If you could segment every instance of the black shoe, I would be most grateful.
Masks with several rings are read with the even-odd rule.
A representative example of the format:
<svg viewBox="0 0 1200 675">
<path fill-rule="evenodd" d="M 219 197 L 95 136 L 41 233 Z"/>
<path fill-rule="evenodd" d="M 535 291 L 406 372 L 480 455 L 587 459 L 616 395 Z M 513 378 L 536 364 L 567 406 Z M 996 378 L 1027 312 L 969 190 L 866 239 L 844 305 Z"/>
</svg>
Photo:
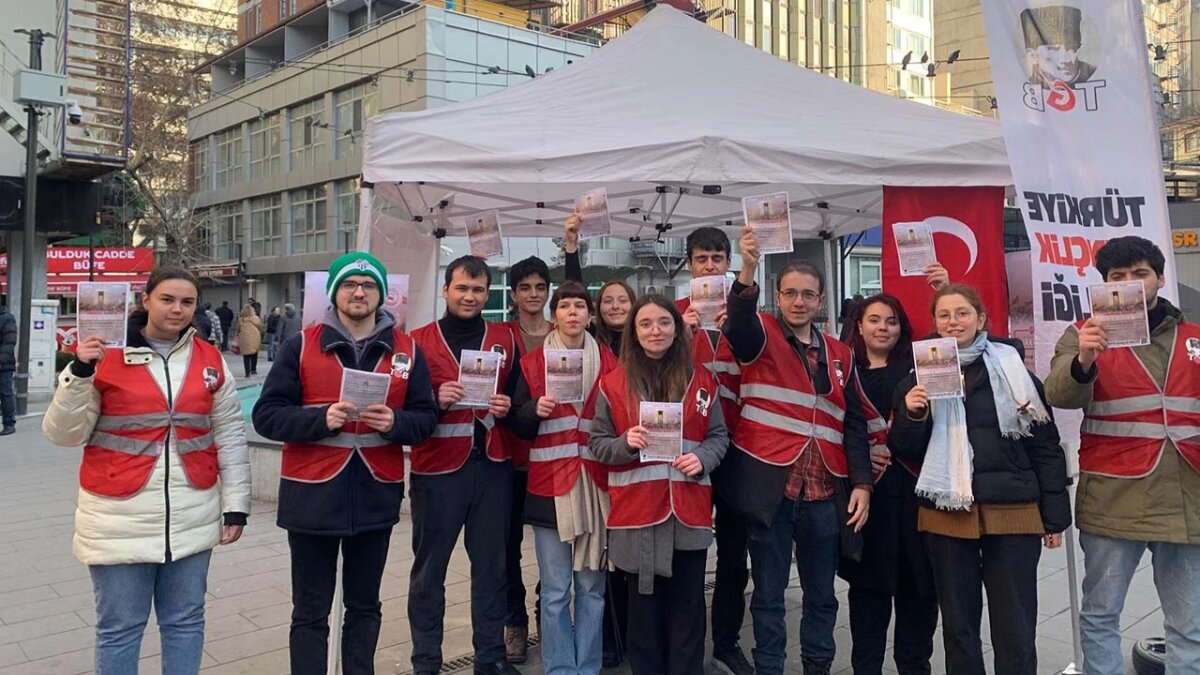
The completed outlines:
<svg viewBox="0 0 1200 675">
<path fill-rule="evenodd" d="M 724 648 L 720 650 L 714 650 L 713 657 L 717 663 L 719 668 L 732 675 L 755 675 L 755 670 L 751 663 L 749 662 L 740 646 L 735 645 L 731 648 Z"/>
<path fill-rule="evenodd" d="M 4 426 L 2 430 L 0 430 L 0 436 L 5 436 L 15 434 L 15 426 Z"/>
<path fill-rule="evenodd" d="M 480 665 L 478 664 L 474 666 L 474 675 L 521 675 L 520 671 L 507 662 Z"/>
<path fill-rule="evenodd" d="M 811 659 L 802 657 L 803 675 L 830 675 L 831 671 L 832 659 Z"/>
</svg>

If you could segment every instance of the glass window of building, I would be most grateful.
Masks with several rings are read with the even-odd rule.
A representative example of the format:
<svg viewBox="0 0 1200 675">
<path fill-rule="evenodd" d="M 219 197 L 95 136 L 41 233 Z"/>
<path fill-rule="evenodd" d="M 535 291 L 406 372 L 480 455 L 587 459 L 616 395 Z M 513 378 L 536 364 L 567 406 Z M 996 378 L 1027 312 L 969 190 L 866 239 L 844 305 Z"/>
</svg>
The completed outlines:
<svg viewBox="0 0 1200 675">
<path fill-rule="evenodd" d="M 191 150 L 193 166 L 193 186 L 196 191 L 200 191 L 212 189 L 212 180 L 210 146 L 210 138 L 205 138 L 191 145 Z"/>
<path fill-rule="evenodd" d="M 218 133 L 214 137 L 216 153 L 215 182 L 217 188 L 233 186 L 242 181 L 243 137 L 240 125 Z"/>
<path fill-rule="evenodd" d="M 509 291 L 507 283 L 508 272 L 504 271 L 497 274 L 493 273 L 492 283 L 489 287 L 488 299 L 482 312 L 483 318 L 488 321 L 503 322 L 511 318 L 508 313 L 509 303 Z"/>
<path fill-rule="evenodd" d="M 210 241 L 210 237 L 212 224 L 211 213 L 212 209 L 200 209 L 193 212 L 194 228 L 192 239 L 190 243 L 192 252 L 198 254 L 206 256 L 211 254 Z"/>
<path fill-rule="evenodd" d="M 251 201 L 251 257 L 259 258 L 283 255 L 282 235 L 283 231 L 282 222 L 282 197 L 278 194 L 256 198 Z"/>
<path fill-rule="evenodd" d="M 756 41 L 755 17 L 756 13 L 755 8 L 756 0 L 742 0 L 741 15 L 744 19 L 744 25 L 743 40 L 749 45 L 754 46 Z"/>
<path fill-rule="evenodd" d="M 240 202 L 232 202 L 219 205 L 211 210 L 211 216 L 212 224 L 210 238 L 212 257 L 216 260 L 235 260 L 239 258 L 239 250 L 243 225 L 243 219 L 242 206 Z"/>
<path fill-rule="evenodd" d="M 360 181 L 357 177 L 349 180 L 341 181 L 335 184 L 335 228 L 337 232 L 335 243 L 341 250 L 348 251 L 354 248 L 357 240 L 360 200 Z"/>
<path fill-rule="evenodd" d="M 316 166 L 321 160 L 326 159 L 324 152 L 328 124 L 325 119 L 324 99 L 317 98 L 292 108 L 289 112 L 290 170 Z"/>
<path fill-rule="evenodd" d="M 326 190 L 323 184 L 291 192 L 290 219 L 291 245 L 291 254 L 327 252 L 327 215 Z"/>
<path fill-rule="evenodd" d="M 789 39 L 789 15 L 787 2 L 785 0 L 778 4 L 775 20 L 778 30 L 778 55 L 785 60 L 790 60 Z"/>
<path fill-rule="evenodd" d="M 365 120 L 378 112 L 378 87 L 370 82 L 364 82 L 334 93 L 335 114 L 334 125 L 336 158 L 342 158 L 355 152 L 355 148 L 361 149 L 361 142 Z"/>
<path fill-rule="evenodd" d="M 275 114 L 251 122 L 250 127 L 251 159 L 251 180 L 257 180 L 275 175 L 281 172 L 281 144 L 280 115 Z"/>
</svg>

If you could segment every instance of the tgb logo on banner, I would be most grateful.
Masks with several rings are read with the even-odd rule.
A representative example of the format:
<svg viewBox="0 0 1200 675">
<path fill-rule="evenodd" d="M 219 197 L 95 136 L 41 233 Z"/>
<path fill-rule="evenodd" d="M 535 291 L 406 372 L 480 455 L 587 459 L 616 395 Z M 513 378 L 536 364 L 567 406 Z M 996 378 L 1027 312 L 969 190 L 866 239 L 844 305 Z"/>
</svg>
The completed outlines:
<svg viewBox="0 0 1200 675">
<path fill-rule="evenodd" d="M 1141 0 L 987 0 L 982 6 L 1001 123 L 1016 189 L 1030 241 L 1035 360 L 1039 376 L 1046 377 L 1055 345 L 1067 327 L 1090 316 L 1087 286 L 1103 281 L 1094 266 L 1096 252 L 1110 239 L 1134 234 L 1152 241 L 1165 251 L 1171 250 L 1156 112 L 1149 96 L 1151 75 Z M 1077 441 L 1079 416 L 1056 414 L 1064 441 Z M 1173 260 L 1167 257 L 1166 285 L 1159 295 L 1173 301 L 1177 298 Z"/>
<path fill-rule="evenodd" d="M 1106 81 L 1097 77 L 1097 67 L 1083 58 L 1083 12 L 1078 8 L 1060 4 L 1025 9 L 1020 15 L 1026 55 L 1030 71 L 1029 80 L 1023 84 L 1023 104 L 1041 113 L 1047 109 L 1062 111 L 1071 111 L 1081 102 L 1086 111 L 1096 111 L 1099 107 L 1099 90 L 1106 87 Z"/>
</svg>

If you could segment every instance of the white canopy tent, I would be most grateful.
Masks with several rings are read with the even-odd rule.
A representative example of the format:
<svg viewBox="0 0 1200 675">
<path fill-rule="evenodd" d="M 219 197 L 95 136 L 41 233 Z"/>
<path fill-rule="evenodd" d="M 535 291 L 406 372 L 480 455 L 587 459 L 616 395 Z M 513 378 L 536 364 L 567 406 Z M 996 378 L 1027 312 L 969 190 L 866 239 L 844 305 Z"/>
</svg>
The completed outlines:
<svg viewBox="0 0 1200 675">
<path fill-rule="evenodd" d="M 391 224 L 420 221 L 417 229 L 426 233 L 437 226 L 457 235 L 465 231 L 460 217 L 497 208 L 504 236 L 556 236 L 580 193 L 599 186 L 607 187 L 615 237 L 681 236 L 702 225 L 741 227 L 741 196 L 787 191 L 795 236 L 826 239 L 879 225 L 883 185 L 931 186 L 1010 185 L 1012 181 L 999 124 L 995 120 L 969 117 L 878 93 L 788 63 L 723 34 L 671 7 L 660 6 L 620 37 L 580 61 L 527 82 L 460 103 L 418 112 L 379 115 L 366 123 L 363 177 L 375 195 L 365 199 L 360 245 L 371 248 L 370 234 L 384 215 Z"/>
</svg>

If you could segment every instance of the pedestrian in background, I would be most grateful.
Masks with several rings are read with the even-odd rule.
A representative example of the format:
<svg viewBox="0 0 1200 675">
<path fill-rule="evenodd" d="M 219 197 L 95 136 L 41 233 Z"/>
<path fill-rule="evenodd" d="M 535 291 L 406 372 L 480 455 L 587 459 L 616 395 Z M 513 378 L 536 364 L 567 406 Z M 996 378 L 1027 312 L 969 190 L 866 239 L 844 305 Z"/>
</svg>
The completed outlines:
<svg viewBox="0 0 1200 675">
<path fill-rule="evenodd" d="M 265 339 L 267 348 L 268 361 L 270 362 L 274 360 L 276 349 L 276 343 L 281 310 L 277 305 L 271 311 L 266 320 L 266 335 Z"/>
<path fill-rule="evenodd" d="M 18 330 L 17 323 L 14 316 L 10 313 L 6 304 L 0 306 L 0 410 L 2 414 L 3 427 L 0 431 L 0 436 L 15 434 L 16 404 L 14 386 L 14 376 L 16 365 L 16 350 Z"/>
<path fill-rule="evenodd" d="M 194 277 L 182 268 L 164 267 L 152 271 L 142 298 L 143 308 L 130 315 L 126 348 L 108 348 L 100 336 L 83 336 L 73 362 L 60 374 L 58 388 L 42 423 L 45 437 L 57 446 L 83 447 L 73 545 L 73 554 L 90 568 L 96 608 L 95 670 L 99 673 L 138 673 L 141 641 L 152 605 L 158 622 L 163 673 L 197 673 L 203 656 L 205 595 L 212 548 L 239 540 L 251 505 L 250 467 L 241 408 L 234 380 L 219 351 L 199 338 L 191 324 L 200 288 Z"/>
<path fill-rule="evenodd" d="M 234 322 L 235 315 L 232 309 L 228 305 L 228 301 L 223 301 L 221 307 L 215 310 L 221 329 L 221 351 L 228 351 L 229 347 L 229 341 L 232 335 L 232 329 Z"/>
<path fill-rule="evenodd" d="M 243 359 L 245 377 L 257 374 L 258 353 L 261 346 L 262 322 L 251 304 L 247 304 L 240 312 L 238 326 L 238 346 Z"/>
<path fill-rule="evenodd" d="M 277 345 L 281 348 L 292 336 L 300 334 L 302 329 L 301 318 L 297 313 L 295 307 L 292 303 L 285 303 L 283 313 L 280 318 L 277 328 Z"/>
</svg>

